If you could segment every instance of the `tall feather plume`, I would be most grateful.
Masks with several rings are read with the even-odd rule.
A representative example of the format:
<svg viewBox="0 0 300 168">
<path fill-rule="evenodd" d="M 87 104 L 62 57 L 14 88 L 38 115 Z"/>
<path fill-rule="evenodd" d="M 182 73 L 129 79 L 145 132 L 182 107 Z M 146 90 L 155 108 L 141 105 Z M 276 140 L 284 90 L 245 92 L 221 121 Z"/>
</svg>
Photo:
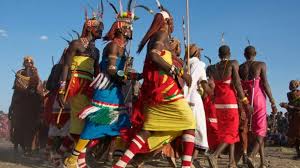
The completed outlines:
<svg viewBox="0 0 300 168">
<path fill-rule="evenodd" d="M 107 0 L 107 1 L 109 4 L 113 9 L 116 14 L 118 14 L 118 11 L 114 4 L 113 4 Z"/>
<path fill-rule="evenodd" d="M 159 9 L 161 8 L 161 4 L 159 0 L 156 0 L 157 5 Z"/>
<path fill-rule="evenodd" d="M 61 38 L 67 42 L 69 45 L 71 42 L 72 41 L 65 39 L 67 38 L 65 38 L 61 36 L 59 37 Z"/>
<path fill-rule="evenodd" d="M 225 45 L 225 41 L 224 37 L 225 33 L 223 32 L 222 31 L 221 40 L 221 45 Z"/>
<path fill-rule="evenodd" d="M 135 8 L 140 8 L 144 9 L 150 13 L 150 14 L 154 14 L 155 12 L 153 10 L 146 6 L 142 5 L 136 5 Z"/>
<path fill-rule="evenodd" d="M 212 62 L 212 61 L 210 57 L 206 55 L 203 56 L 208 60 L 208 61 L 211 66 Z"/>
<path fill-rule="evenodd" d="M 68 32 L 68 34 L 71 38 L 73 42 L 74 38 L 72 34 Z"/>
<path fill-rule="evenodd" d="M 249 47 L 251 44 L 251 43 L 248 37 L 247 36 L 247 40 Z"/>
<path fill-rule="evenodd" d="M 101 12 L 101 17 L 103 17 L 104 11 L 104 7 L 103 0 L 101 0 L 101 9 L 100 7 L 101 11 L 102 12 L 99 11 L 100 14 Z"/>
<path fill-rule="evenodd" d="M 85 17 L 86 22 L 88 19 L 88 12 L 86 7 L 84 11 Z"/>
<path fill-rule="evenodd" d="M 89 7 L 92 11 L 92 15 L 95 19 L 97 16 L 97 12 L 92 6 L 89 2 L 88 5 Z"/>
<path fill-rule="evenodd" d="M 71 31 L 74 32 L 77 36 L 78 40 L 80 37 L 80 35 L 77 31 L 73 30 Z"/>
<path fill-rule="evenodd" d="M 163 11 L 164 9 L 164 8 L 161 4 L 159 0 L 156 0 L 157 5 L 160 10 Z"/>
<path fill-rule="evenodd" d="M 132 8 L 132 1 L 134 0 L 129 0 L 127 8 L 127 11 L 132 11 L 131 8 L 132 10 L 131 6 Z"/>
<path fill-rule="evenodd" d="M 123 9 L 122 0 L 119 0 L 120 13 L 121 15 L 123 13 Z"/>
</svg>

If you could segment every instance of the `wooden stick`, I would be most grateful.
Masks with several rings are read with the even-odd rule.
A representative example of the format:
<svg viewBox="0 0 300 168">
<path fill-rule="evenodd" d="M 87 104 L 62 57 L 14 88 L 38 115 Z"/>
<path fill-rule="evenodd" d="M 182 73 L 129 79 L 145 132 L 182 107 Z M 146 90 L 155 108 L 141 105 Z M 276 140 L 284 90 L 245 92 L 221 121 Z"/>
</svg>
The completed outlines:
<svg viewBox="0 0 300 168">
<path fill-rule="evenodd" d="M 186 9 L 187 25 L 187 68 L 188 72 L 187 72 L 190 76 L 190 64 L 189 60 L 190 56 L 190 22 L 189 7 L 189 0 L 186 0 Z"/>
<path fill-rule="evenodd" d="M 255 77 L 253 81 L 252 92 L 251 103 L 251 107 L 254 108 L 254 99 L 255 85 Z M 252 127 L 253 113 L 250 115 L 249 124 L 249 131 L 252 131 Z"/>
<path fill-rule="evenodd" d="M 65 94 L 64 97 L 63 103 L 65 104 L 69 93 L 70 87 L 74 77 L 74 75 L 71 75 L 71 79 L 70 80 Z M 59 124 L 62 112 L 64 109 L 65 108 L 60 107 L 60 109 L 57 119 L 56 123 Z"/>
</svg>

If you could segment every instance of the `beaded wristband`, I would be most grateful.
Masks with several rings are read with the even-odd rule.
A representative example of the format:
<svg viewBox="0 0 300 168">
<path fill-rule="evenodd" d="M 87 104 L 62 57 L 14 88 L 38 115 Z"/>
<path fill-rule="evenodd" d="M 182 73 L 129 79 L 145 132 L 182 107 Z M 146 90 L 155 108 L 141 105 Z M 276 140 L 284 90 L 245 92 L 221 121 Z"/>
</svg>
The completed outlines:
<svg viewBox="0 0 300 168">
<path fill-rule="evenodd" d="M 247 97 L 245 97 L 241 100 L 242 102 L 242 103 L 246 105 L 249 104 L 249 101 Z"/>
</svg>

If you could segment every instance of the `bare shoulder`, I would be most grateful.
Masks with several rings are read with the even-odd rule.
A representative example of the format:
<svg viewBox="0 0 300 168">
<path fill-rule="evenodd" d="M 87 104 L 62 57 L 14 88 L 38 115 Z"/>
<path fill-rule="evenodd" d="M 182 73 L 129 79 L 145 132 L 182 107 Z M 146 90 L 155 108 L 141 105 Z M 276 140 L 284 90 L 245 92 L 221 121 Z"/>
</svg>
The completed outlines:
<svg viewBox="0 0 300 168">
<path fill-rule="evenodd" d="M 151 44 L 155 44 L 157 42 L 166 42 L 164 41 L 168 38 L 168 34 L 165 32 L 159 31 L 155 33 L 151 38 L 149 42 Z"/>
<path fill-rule="evenodd" d="M 243 63 L 239 65 L 240 68 L 244 68 L 246 66 L 246 62 Z"/>
<path fill-rule="evenodd" d="M 69 48 L 76 49 L 77 49 L 82 46 L 82 44 L 80 40 L 78 39 L 76 40 L 74 40 L 70 42 Z"/>
<path fill-rule="evenodd" d="M 207 65 L 206 71 L 208 72 L 212 71 L 214 65 L 209 65 L 208 67 Z"/>
<path fill-rule="evenodd" d="M 117 44 L 113 42 L 109 42 L 104 48 L 103 50 L 103 54 L 107 54 L 117 52 L 118 48 L 118 45 Z"/>
<path fill-rule="evenodd" d="M 255 62 L 258 66 L 262 67 L 266 67 L 266 63 L 261 61 L 257 61 Z"/>
<path fill-rule="evenodd" d="M 230 64 L 235 67 L 239 67 L 239 64 L 237 60 L 230 60 Z"/>
</svg>

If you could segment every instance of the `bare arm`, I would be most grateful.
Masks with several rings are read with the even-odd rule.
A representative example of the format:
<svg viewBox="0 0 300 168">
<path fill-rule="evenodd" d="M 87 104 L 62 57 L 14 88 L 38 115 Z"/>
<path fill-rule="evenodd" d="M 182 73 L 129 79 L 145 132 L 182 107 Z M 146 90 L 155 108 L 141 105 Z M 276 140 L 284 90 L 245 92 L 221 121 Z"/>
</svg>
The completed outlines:
<svg viewBox="0 0 300 168">
<path fill-rule="evenodd" d="M 69 70 L 71 66 L 72 62 L 72 60 L 77 51 L 79 43 L 78 41 L 73 41 L 70 45 L 66 51 L 65 55 L 63 59 L 64 59 L 63 64 L 62 72 L 60 80 L 62 81 L 66 81 L 68 76 Z"/>
<path fill-rule="evenodd" d="M 171 67 L 172 66 L 165 61 L 164 60 L 159 53 L 160 52 L 165 49 L 165 46 L 164 46 L 166 38 L 168 38 L 167 33 L 158 33 L 154 39 L 150 40 L 149 44 L 148 55 L 155 64 L 163 70 L 168 73 L 170 71 Z M 159 52 L 156 52 L 157 51 Z"/>
<path fill-rule="evenodd" d="M 96 60 L 95 58 L 94 67 L 94 77 L 98 76 L 99 72 L 100 74 L 99 60 L 100 56 L 100 52 L 97 48 L 96 50 L 97 50 Z"/>
<path fill-rule="evenodd" d="M 240 100 L 244 98 L 245 96 L 243 89 L 241 85 L 241 82 L 240 77 L 238 71 L 239 73 L 239 66 L 237 61 L 232 61 L 231 63 L 232 67 L 232 71 L 233 83 L 239 99 L 240 99 Z"/>
<path fill-rule="evenodd" d="M 271 104 L 273 104 L 271 105 L 275 104 L 274 98 L 273 98 L 270 86 L 267 79 L 266 70 L 266 64 L 264 63 L 262 63 L 261 72 L 261 80 L 262 78 L 263 85 L 265 92 L 269 99 Z"/>
<path fill-rule="evenodd" d="M 117 72 L 116 61 L 118 57 L 118 48 L 117 44 L 113 43 L 109 43 L 107 47 L 105 53 L 106 51 L 105 55 L 107 56 L 108 62 L 107 69 L 106 69 L 107 71 L 110 76 L 114 76 Z"/>
</svg>

